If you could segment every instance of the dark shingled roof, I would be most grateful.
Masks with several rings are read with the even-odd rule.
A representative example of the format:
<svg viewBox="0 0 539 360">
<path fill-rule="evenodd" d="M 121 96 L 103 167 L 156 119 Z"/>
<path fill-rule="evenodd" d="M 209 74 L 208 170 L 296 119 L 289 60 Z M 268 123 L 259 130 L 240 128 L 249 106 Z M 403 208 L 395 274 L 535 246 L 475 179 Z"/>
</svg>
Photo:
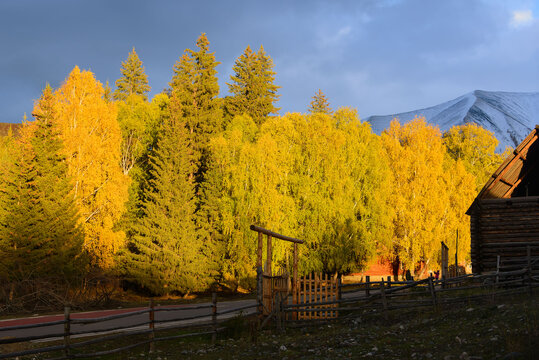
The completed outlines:
<svg viewBox="0 0 539 360">
<path fill-rule="evenodd" d="M 519 190 L 515 193 L 521 183 L 525 186 L 528 174 L 532 177 L 536 176 L 537 169 L 535 169 L 539 161 L 539 141 L 537 141 L 539 134 L 539 124 L 535 128 L 505 160 L 494 173 L 484 186 L 466 213 L 470 215 L 478 200 L 483 199 L 492 199 L 511 198 L 513 195 L 518 197 L 527 195 L 521 194 Z"/>
</svg>

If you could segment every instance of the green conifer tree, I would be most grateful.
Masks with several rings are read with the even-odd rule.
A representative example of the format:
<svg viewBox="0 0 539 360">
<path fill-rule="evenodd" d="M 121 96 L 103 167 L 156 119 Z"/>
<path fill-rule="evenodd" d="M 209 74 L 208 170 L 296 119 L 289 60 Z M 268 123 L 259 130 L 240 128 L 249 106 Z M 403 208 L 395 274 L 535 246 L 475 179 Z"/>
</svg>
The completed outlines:
<svg viewBox="0 0 539 360">
<path fill-rule="evenodd" d="M 113 101 L 113 97 L 112 90 L 110 86 L 108 79 L 105 84 L 104 91 L 103 99 L 108 103 L 109 103 Z"/>
<path fill-rule="evenodd" d="M 201 257 L 201 246 L 197 236 L 194 219 L 195 205 L 193 180 L 191 175 L 194 169 L 193 156 L 189 146 L 189 136 L 185 124 L 185 119 L 179 116 L 177 110 L 171 107 L 171 116 L 164 121 L 156 148 L 149 158 L 149 174 L 141 207 L 142 217 L 134 228 L 134 233 L 128 245 L 125 261 L 126 270 L 131 279 L 155 294 L 184 293 L 191 291 L 204 290 L 207 286 L 207 275 Z"/>
<path fill-rule="evenodd" d="M 133 48 L 126 61 L 122 63 L 122 70 L 121 68 L 122 77 L 115 82 L 117 88 L 113 95 L 115 100 L 125 100 L 129 95 L 136 94 L 142 96 L 147 100 L 147 92 L 149 92 L 151 88 L 148 84 L 148 79 L 144 67 L 135 50 L 135 48 Z"/>
<path fill-rule="evenodd" d="M 207 163 L 209 139 L 223 130 L 221 102 L 218 97 L 219 89 L 216 67 L 220 63 L 216 61 L 214 53 L 209 52 L 209 42 L 204 32 L 198 39 L 196 43 L 198 51 L 187 49 L 183 55 L 174 67 L 174 75 L 170 83 L 171 91 L 174 95 L 171 100 L 177 102 L 175 106 L 179 115 L 185 119 L 190 134 L 195 160 L 197 166 L 195 170 L 196 178 L 196 184 L 200 184 L 207 169 Z"/>
<path fill-rule="evenodd" d="M 35 121 L 24 126 L 21 137 L 21 150 L 10 178 L 7 190 L 9 197 L 8 207 L 9 213 L 4 222 L 1 229 L 3 241 L 1 251 L 4 274 L 9 274 L 12 280 L 34 279 L 49 276 L 71 277 L 80 272 L 81 267 L 80 256 L 82 251 L 83 233 L 79 223 L 79 217 L 71 191 L 73 187 L 69 180 L 65 158 L 61 151 L 63 147 L 55 117 L 52 89 L 48 85 L 34 110 Z"/>
<path fill-rule="evenodd" d="M 248 45 L 243 54 L 237 59 L 233 68 L 234 74 L 230 76 L 231 83 L 227 83 L 229 92 L 233 95 L 225 99 L 225 109 L 229 118 L 239 115 L 245 114 L 251 117 L 258 125 L 262 124 L 268 115 L 277 113 L 279 109 L 274 105 L 280 96 L 276 93 L 280 87 L 274 84 L 275 76 L 273 69 L 273 61 L 265 52 L 262 45 L 257 53 L 254 53 Z"/>
<path fill-rule="evenodd" d="M 308 109 L 308 112 L 312 114 L 317 113 L 319 113 L 331 115 L 333 112 L 331 108 L 330 107 L 329 102 L 327 98 L 323 92 L 319 89 L 317 93 L 313 96 L 312 100 Z"/>
</svg>

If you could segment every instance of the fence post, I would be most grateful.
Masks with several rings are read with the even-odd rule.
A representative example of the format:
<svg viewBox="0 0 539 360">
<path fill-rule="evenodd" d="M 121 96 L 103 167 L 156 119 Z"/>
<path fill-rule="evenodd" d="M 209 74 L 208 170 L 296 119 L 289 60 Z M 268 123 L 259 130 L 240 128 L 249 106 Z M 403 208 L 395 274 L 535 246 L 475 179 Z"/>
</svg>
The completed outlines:
<svg viewBox="0 0 539 360">
<path fill-rule="evenodd" d="M 388 317 L 387 311 L 388 309 L 388 305 L 385 290 L 385 286 L 384 281 L 382 276 L 382 279 L 380 285 L 381 298 L 383 307 L 384 315 L 384 317 L 387 321 Z"/>
<path fill-rule="evenodd" d="M 280 332 L 282 330 L 283 320 L 283 293 L 281 292 L 277 292 L 278 296 L 276 298 L 277 304 L 277 327 Z"/>
<path fill-rule="evenodd" d="M 212 292 L 212 325 L 213 329 L 212 340 L 212 344 L 215 344 L 217 336 L 217 296 L 216 292 Z"/>
<path fill-rule="evenodd" d="M 149 305 L 149 327 L 151 331 L 149 334 L 149 340 L 150 338 L 149 347 L 149 352 L 152 353 L 154 352 L 155 348 L 154 340 L 155 336 L 155 331 L 154 324 L 155 318 L 154 307 L 154 303 L 152 298 L 150 298 Z"/>
<path fill-rule="evenodd" d="M 442 275 L 442 280 L 441 278 L 442 282 L 442 289 L 445 289 L 446 287 L 446 279 L 445 275 Z"/>
<path fill-rule="evenodd" d="M 531 248 L 528 244 L 527 249 L 527 269 L 529 285 L 529 295 L 532 296 L 533 294 L 533 280 L 532 275 L 531 256 Z"/>
<path fill-rule="evenodd" d="M 500 264 L 500 255 L 497 255 L 497 262 L 496 279 L 496 283 L 500 282 L 499 281 Z"/>
<path fill-rule="evenodd" d="M 370 277 L 368 274 L 366 277 L 366 297 L 369 297 L 370 295 Z"/>
<path fill-rule="evenodd" d="M 337 289 L 336 300 L 340 301 L 342 298 L 342 276 L 343 275 L 339 274 L 337 280 L 337 284 L 338 288 Z M 337 317 L 339 316 L 339 312 L 337 311 L 333 312 L 332 313 L 332 317 Z M 337 308 L 340 307 L 340 303 L 337 303 Z"/>
<path fill-rule="evenodd" d="M 263 315 L 263 273 L 262 266 L 258 266 L 257 269 L 257 306 L 259 322 Z"/>
<path fill-rule="evenodd" d="M 435 307 L 437 306 L 437 302 L 436 293 L 433 282 L 433 280 L 432 276 L 429 276 L 428 280 L 428 284 L 430 292 L 432 297 L 433 305 Z"/>
<path fill-rule="evenodd" d="M 65 357 L 67 358 L 71 358 L 70 349 L 70 307 L 65 306 L 64 311 L 64 349 Z"/>
<path fill-rule="evenodd" d="M 287 315 L 286 309 L 287 301 L 288 294 L 281 293 L 281 306 L 280 308 L 283 314 L 282 319 L 282 329 L 284 330 L 286 327 L 286 322 L 289 318 Z M 285 304 L 285 306 L 282 305 Z"/>
<path fill-rule="evenodd" d="M 531 249 L 530 245 L 527 245 L 527 266 L 531 271 Z"/>
<path fill-rule="evenodd" d="M 388 289 L 391 288 L 391 276 L 387 276 L 387 279 Z"/>
</svg>

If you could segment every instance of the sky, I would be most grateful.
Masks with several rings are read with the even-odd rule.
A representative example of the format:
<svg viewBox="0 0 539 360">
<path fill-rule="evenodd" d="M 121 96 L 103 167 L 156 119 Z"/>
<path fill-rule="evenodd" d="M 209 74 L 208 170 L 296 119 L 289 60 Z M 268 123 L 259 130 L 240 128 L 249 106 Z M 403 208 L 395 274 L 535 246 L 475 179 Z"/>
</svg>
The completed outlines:
<svg viewBox="0 0 539 360">
<path fill-rule="evenodd" d="M 168 87 L 174 65 L 186 48 L 195 49 L 195 41 L 202 32 L 206 33 L 219 64 L 217 68 L 221 95 L 226 97 L 234 63 L 249 44 L 255 50 L 262 45 L 273 60 L 280 97 L 278 104 L 281 115 L 290 112 L 305 112 L 315 92 L 322 89 L 333 108 L 348 106 L 357 109 L 361 118 L 409 111 L 439 104 L 477 89 L 494 91 L 539 92 L 539 1 L 503 0 L 365 0 L 243 1 L 207 0 L 203 1 L 79 0 L 0 0 L 0 122 L 20 122 L 25 112 L 29 117 L 34 103 L 47 83 L 57 89 L 75 66 L 93 71 L 100 82 L 113 84 L 120 76 L 121 64 L 134 46 L 144 64 L 153 96 Z"/>
</svg>

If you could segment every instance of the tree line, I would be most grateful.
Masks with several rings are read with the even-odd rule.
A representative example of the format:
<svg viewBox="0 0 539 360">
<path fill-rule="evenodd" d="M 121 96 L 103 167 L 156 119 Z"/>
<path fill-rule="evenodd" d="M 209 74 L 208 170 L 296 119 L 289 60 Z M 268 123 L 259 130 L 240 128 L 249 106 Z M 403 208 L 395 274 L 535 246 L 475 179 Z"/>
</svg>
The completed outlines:
<svg viewBox="0 0 539 360">
<path fill-rule="evenodd" d="M 134 48 L 123 64 L 113 92 L 108 83 L 103 86 L 91 72 L 75 67 L 58 90 L 47 86 L 33 108 L 33 121 L 25 121 L 19 136 L 0 137 L 0 279 L 9 282 L 38 279 L 50 275 L 66 278 L 83 277 L 93 270 L 116 275 L 154 295 L 205 291 L 215 284 L 252 288 L 257 241 L 248 226 L 254 224 L 307 241 L 300 249 L 300 272 L 320 271 L 339 273 L 361 270 L 375 257 L 383 258 L 413 272 L 419 262 L 434 267 L 440 262 L 440 240 L 454 249 L 457 228 L 460 234 L 459 261 L 469 260 L 469 225 L 465 212 L 478 191 L 503 158 L 495 152 L 497 141 L 491 133 L 473 124 L 455 127 L 444 133 L 420 117 L 402 126 L 397 119 L 379 136 L 350 108 L 331 109 L 328 99 L 319 89 L 305 112 L 277 116 L 278 89 L 273 62 L 262 46 L 255 52 L 248 46 L 236 61 L 227 86 L 229 95 L 220 98 L 215 56 L 204 33 L 197 40 L 195 49 L 186 49 L 174 66 L 168 89 L 148 99 L 150 88 L 144 67 Z M 285 268 L 291 264 L 291 250 L 288 244 L 277 242 L 273 251 L 274 261 Z"/>
</svg>

